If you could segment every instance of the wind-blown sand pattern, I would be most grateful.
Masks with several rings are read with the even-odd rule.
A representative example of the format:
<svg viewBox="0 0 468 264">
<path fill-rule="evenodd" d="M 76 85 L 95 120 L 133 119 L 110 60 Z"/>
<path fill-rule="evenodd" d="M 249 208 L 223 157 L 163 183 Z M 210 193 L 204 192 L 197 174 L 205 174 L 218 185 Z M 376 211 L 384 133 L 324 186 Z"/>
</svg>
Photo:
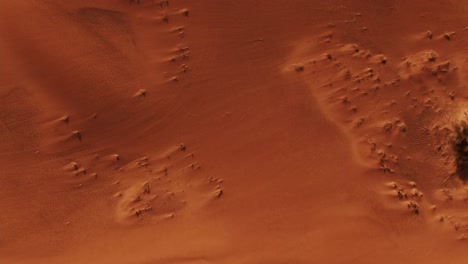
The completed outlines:
<svg viewBox="0 0 468 264">
<path fill-rule="evenodd" d="M 313 1 L 105 0 L 26 0 L 2 2 L 0 10 L 0 259 L 0 263 L 352 263 L 466 263 L 468 256 L 468 178 L 454 146 L 457 125 L 468 119 L 468 1 L 390 1 L 350 0 Z"/>
</svg>

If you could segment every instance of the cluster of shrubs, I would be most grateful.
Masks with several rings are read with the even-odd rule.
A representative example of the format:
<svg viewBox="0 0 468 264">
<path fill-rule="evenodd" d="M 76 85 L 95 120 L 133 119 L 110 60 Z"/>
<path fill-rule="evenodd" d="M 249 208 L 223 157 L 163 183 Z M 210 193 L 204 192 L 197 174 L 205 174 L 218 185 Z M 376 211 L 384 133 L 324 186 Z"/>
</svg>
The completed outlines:
<svg viewBox="0 0 468 264">
<path fill-rule="evenodd" d="M 454 131 L 452 141 L 452 145 L 455 155 L 457 170 L 458 175 L 463 179 L 461 180 L 468 181 L 468 123 L 464 120 L 459 123 L 454 125 Z"/>
</svg>

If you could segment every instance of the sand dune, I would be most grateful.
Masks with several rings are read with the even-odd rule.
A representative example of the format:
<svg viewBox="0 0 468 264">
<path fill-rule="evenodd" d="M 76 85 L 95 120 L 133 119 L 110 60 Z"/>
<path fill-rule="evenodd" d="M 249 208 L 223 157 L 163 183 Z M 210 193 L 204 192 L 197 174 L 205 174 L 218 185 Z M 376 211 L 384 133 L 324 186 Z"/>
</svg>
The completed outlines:
<svg viewBox="0 0 468 264">
<path fill-rule="evenodd" d="M 453 147 L 454 125 L 466 119 L 468 68 L 467 1 L 459 1 L 235 1 L 137 0 L 90 1 L 25 0 L 3 2 L 0 15 L 0 130 L 0 263 L 377 263 L 466 263 L 468 228 L 468 190 Z"/>
</svg>

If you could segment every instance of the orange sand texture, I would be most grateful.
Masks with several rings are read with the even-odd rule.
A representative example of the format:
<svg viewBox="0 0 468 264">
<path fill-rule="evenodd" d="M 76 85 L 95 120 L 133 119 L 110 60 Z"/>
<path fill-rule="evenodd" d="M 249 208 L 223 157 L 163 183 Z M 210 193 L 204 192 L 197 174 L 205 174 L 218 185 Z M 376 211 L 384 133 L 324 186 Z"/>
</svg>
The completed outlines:
<svg viewBox="0 0 468 264">
<path fill-rule="evenodd" d="M 377 1 L 373 0 L 72 0 L 2 0 L 0 14 L 0 263 L 127 263 L 131 264 L 172 263 L 188 264 L 211 263 L 468 263 L 468 188 L 457 174 L 449 139 L 455 123 L 464 118 L 468 103 L 468 0 Z"/>
</svg>

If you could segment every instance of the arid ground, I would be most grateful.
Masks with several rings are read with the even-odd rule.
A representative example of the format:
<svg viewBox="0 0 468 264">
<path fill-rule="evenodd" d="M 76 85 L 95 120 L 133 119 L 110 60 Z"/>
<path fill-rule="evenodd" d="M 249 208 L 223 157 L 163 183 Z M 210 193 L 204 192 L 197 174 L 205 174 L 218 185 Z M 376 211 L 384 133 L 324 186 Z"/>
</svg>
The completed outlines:
<svg viewBox="0 0 468 264">
<path fill-rule="evenodd" d="M 168 0 L 2 0 L 0 10 L 0 264 L 110 263 L 114 264 L 285 263 L 328 263 L 391 264 L 395 263 L 468 264 L 468 180 L 460 170 L 453 144 L 454 125 L 468 119 L 468 0 Z"/>
</svg>

